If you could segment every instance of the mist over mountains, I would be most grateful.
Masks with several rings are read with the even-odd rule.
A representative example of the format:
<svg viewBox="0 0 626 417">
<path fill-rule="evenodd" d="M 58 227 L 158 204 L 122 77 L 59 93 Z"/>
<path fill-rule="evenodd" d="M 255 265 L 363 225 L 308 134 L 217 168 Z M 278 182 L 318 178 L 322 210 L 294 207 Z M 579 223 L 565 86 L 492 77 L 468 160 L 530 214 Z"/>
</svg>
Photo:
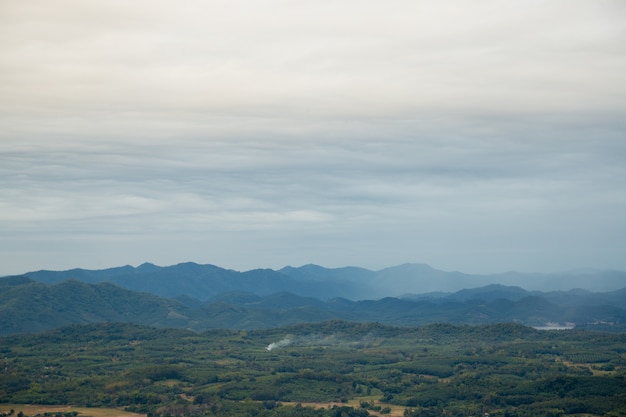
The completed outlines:
<svg viewBox="0 0 626 417">
<path fill-rule="evenodd" d="M 0 278 L 0 335 L 38 332 L 66 325 L 105 322 L 123 322 L 160 327 L 186 328 L 201 331 L 212 328 L 255 329 L 331 320 L 343 320 L 413 326 L 442 322 L 457 324 L 484 324 L 502 322 L 513 322 L 531 326 L 561 325 L 615 331 L 626 331 L 626 272 L 579 271 L 566 277 L 556 274 L 528 274 L 510 273 L 485 276 L 439 271 L 422 264 L 407 264 L 378 271 L 354 267 L 330 269 L 315 265 L 306 265 L 298 268 L 286 267 L 280 270 L 262 269 L 240 272 L 209 265 L 185 263 L 166 267 L 146 264 L 136 267 L 126 266 L 102 270 L 35 271 L 18 276 Z M 551 291 L 528 290 L 533 287 L 571 288 Z M 611 291 L 591 291 L 585 288 L 611 288 Z M 525 287 L 507 284 L 523 282 Z"/>
<path fill-rule="evenodd" d="M 147 292 L 164 297 L 187 296 L 204 301 L 221 294 L 233 291 L 244 291 L 262 296 L 280 292 L 286 292 L 323 299 L 342 297 L 352 300 L 379 299 L 385 297 L 398 297 L 435 292 L 452 292 L 494 284 L 517 286 L 530 291 L 565 291 L 577 288 L 595 292 L 611 291 L 626 287 L 626 271 L 604 271 L 589 269 L 547 274 L 510 272 L 485 275 L 477 275 L 437 270 L 425 264 L 405 264 L 374 271 L 356 267 L 330 268 L 310 264 L 299 267 L 288 266 L 279 270 L 261 269 L 240 272 L 211 265 L 202 265 L 189 262 L 162 267 L 147 263 L 137 267 L 125 266 L 100 270 L 75 269 L 64 271 L 37 271 L 23 274 L 33 280 L 48 283 L 56 283 L 69 279 L 90 283 L 109 282 L 130 290 Z"/>
</svg>

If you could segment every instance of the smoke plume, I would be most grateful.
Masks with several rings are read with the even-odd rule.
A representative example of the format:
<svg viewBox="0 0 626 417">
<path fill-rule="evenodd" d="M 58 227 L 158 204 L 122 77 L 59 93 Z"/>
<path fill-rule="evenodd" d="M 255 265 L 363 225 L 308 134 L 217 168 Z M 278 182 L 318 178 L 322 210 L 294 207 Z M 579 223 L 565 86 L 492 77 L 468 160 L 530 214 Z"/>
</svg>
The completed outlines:
<svg viewBox="0 0 626 417">
<path fill-rule="evenodd" d="M 275 349 L 286 347 L 292 343 L 291 339 L 286 338 L 276 342 L 270 343 L 266 348 L 267 351 L 271 351 Z"/>
</svg>

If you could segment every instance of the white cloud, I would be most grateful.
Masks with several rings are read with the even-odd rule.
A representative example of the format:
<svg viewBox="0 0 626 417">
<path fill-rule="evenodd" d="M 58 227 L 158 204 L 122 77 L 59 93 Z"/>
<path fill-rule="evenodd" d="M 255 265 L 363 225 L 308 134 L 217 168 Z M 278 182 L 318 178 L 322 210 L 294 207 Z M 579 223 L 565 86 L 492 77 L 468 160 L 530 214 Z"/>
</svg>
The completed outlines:
<svg viewBox="0 0 626 417">
<path fill-rule="evenodd" d="M 3 96 L 13 98 L 4 102 L 7 112 L 21 114 L 25 105 L 43 112 L 96 115 L 154 114 L 162 117 L 169 112 L 202 112 L 268 116 L 283 115 L 310 116 L 393 117 L 418 111 L 469 110 L 524 112 L 571 110 L 623 105 L 624 28 L 622 4 L 614 1 L 585 2 L 559 1 L 547 5 L 543 2 L 426 2 L 298 2 L 271 1 L 189 2 L 183 6 L 169 2 L 56 2 L 36 1 L 6 9 L 7 35 L 2 43 L 4 76 Z"/>
</svg>

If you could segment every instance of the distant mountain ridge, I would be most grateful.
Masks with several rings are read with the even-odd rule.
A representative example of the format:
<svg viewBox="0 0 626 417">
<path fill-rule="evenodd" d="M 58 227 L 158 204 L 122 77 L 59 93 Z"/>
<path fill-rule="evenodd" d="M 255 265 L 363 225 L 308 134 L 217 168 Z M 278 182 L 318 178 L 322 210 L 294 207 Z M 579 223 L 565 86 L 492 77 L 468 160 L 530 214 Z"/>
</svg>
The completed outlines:
<svg viewBox="0 0 626 417">
<path fill-rule="evenodd" d="M 204 265 L 188 262 L 175 265 L 162 267 L 147 262 L 137 267 L 125 266 L 100 270 L 75 269 L 64 271 L 40 271 L 30 272 L 23 274 L 36 281 L 47 283 L 56 283 L 70 279 L 90 283 L 109 282 L 131 290 L 147 292 L 164 297 L 188 296 L 201 300 L 207 300 L 220 294 L 235 291 L 243 291 L 262 296 L 283 291 L 326 300 L 338 297 L 354 300 L 373 299 L 439 292 L 450 292 L 496 284 L 519 287 L 526 290 L 561 291 L 578 288 L 596 292 L 617 290 L 626 286 L 626 271 L 610 271 L 582 270 L 549 274 L 507 272 L 499 274 L 477 275 L 437 270 L 425 264 L 405 264 L 374 271 L 358 267 L 326 268 L 313 264 L 296 267 L 287 266 L 279 270 L 261 269 L 240 272 L 211 265 Z"/>
<path fill-rule="evenodd" d="M 44 270 L 23 274 L 34 280 L 46 283 L 57 283 L 68 279 L 72 279 L 90 283 L 109 282 L 131 290 L 147 292 L 164 297 L 187 296 L 205 300 L 220 294 L 237 290 L 247 291 L 260 295 L 266 295 L 281 291 L 288 291 L 298 294 L 306 294 L 321 298 L 325 298 L 359 293 L 359 289 L 348 282 L 340 281 L 336 282 L 295 279 L 283 273 L 269 269 L 258 269 L 242 272 L 226 269 L 213 265 L 204 265 L 188 262 L 171 266 L 161 267 L 146 263 L 135 268 L 128 266 L 99 270 L 74 269 L 66 271 L 50 271 Z"/>
</svg>

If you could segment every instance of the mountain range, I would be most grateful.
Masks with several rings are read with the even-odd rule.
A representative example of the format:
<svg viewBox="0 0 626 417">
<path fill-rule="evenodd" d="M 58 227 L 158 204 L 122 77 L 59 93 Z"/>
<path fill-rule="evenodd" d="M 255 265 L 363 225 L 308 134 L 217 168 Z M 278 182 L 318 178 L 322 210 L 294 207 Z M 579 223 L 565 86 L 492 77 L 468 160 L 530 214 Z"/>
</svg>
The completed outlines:
<svg viewBox="0 0 626 417">
<path fill-rule="evenodd" d="M 189 262 L 170 266 L 160 267 L 147 262 L 137 267 L 127 266 L 98 270 L 75 269 L 64 271 L 50 271 L 44 270 L 23 274 L 33 280 L 48 283 L 57 283 L 69 279 L 90 283 L 109 282 L 130 290 L 146 292 L 165 297 L 188 296 L 203 301 L 230 291 L 244 291 L 263 296 L 282 291 L 323 299 L 341 297 L 353 300 L 376 299 L 437 292 L 451 292 L 494 284 L 520 287 L 528 290 L 551 291 L 564 291 L 578 288 L 596 292 L 605 292 L 626 287 L 626 271 L 605 271 L 588 269 L 548 274 L 510 272 L 486 275 L 477 275 L 437 270 L 425 264 L 405 264 L 374 271 L 358 267 L 326 268 L 316 265 L 306 265 L 299 267 L 288 266 L 278 270 L 258 269 L 242 272 L 226 269 L 213 265 L 204 265 Z"/>
<path fill-rule="evenodd" d="M 515 273 L 481 276 L 439 271 L 422 264 L 408 264 L 376 272 L 354 267 L 331 269 L 310 265 L 297 268 L 287 267 L 277 271 L 266 269 L 239 272 L 208 265 L 186 263 L 167 267 L 144 264 L 136 268 L 128 266 L 101 270 L 37 271 L 18 276 L 0 278 L 0 335 L 37 332 L 75 323 L 124 322 L 161 327 L 187 328 L 200 331 L 212 328 L 255 329 L 336 319 L 410 326 L 441 322 L 460 324 L 479 324 L 501 322 L 515 322 L 531 326 L 562 325 L 626 332 L 626 288 L 596 292 L 583 289 L 543 291 L 525 289 L 519 286 L 485 283 L 484 278 L 523 276 Z M 626 287 L 625 273 L 586 271 L 569 277 L 568 283 L 574 286 L 582 276 L 595 280 L 593 284 L 602 288 L 621 285 Z M 543 286 L 555 276 L 541 275 Z M 445 290 L 454 284 L 465 288 L 450 292 Z"/>
</svg>

